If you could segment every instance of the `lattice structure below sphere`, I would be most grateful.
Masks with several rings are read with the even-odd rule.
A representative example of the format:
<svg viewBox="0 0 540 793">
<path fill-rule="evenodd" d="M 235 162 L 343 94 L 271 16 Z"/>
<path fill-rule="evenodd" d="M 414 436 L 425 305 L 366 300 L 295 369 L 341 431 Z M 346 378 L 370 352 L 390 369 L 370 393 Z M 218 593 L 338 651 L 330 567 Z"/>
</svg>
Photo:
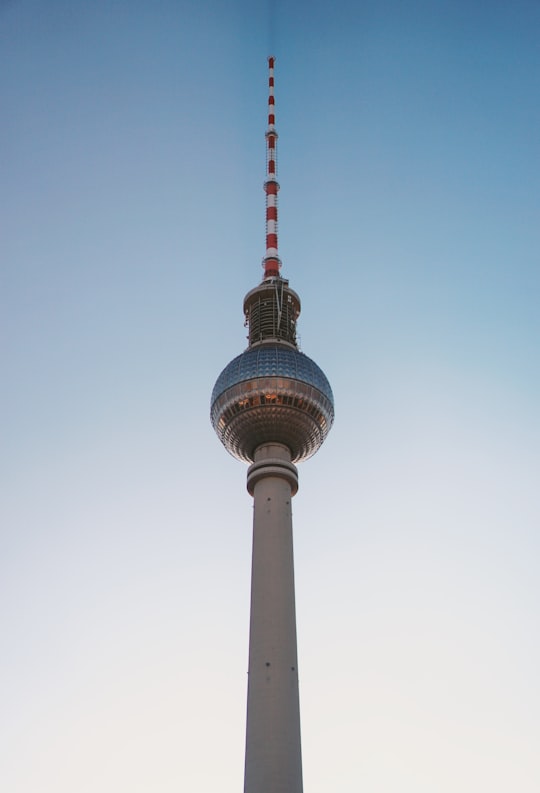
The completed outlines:
<svg viewBox="0 0 540 793">
<path fill-rule="evenodd" d="M 293 348 L 265 343 L 259 347 L 249 348 L 230 362 L 217 379 L 211 398 L 211 419 L 214 429 L 229 452 L 235 457 L 246 462 L 253 462 L 255 449 L 262 444 L 270 442 L 281 443 L 289 447 L 294 463 L 311 457 L 322 444 L 332 425 L 334 417 L 333 395 L 329 382 L 320 368 L 307 356 Z"/>
</svg>

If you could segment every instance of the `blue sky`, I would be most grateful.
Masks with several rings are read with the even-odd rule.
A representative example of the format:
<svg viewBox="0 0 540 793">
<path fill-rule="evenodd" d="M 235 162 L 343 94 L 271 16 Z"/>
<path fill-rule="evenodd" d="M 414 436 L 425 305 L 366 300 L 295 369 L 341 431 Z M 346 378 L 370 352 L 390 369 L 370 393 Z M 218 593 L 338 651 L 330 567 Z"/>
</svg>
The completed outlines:
<svg viewBox="0 0 540 793">
<path fill-rule="evenodd" d="M 540 8 L 533 2 L 278 2 L 274 8 L 255 2 L 97 2 L 14 0 L 0 4 L 0 82 L 4 109 L 0 143 L 3 232 L 1 272 L 2 429 L 0 785 L 10 793 L 237 791 L 242 787 L 249 600 L 251 506 L 241 465 L 224 453 L 208 420 L 210 390 L 220 370 L 246 346 L 241 299 L 262 277 L 267 55 L 276 54 L 277 125 L 279 132 L 280 244 L 284 273 L 304 303 L 299 325 L 302 348 L 328 373 L 336 398 L 336 425 L 320 453 L 300 468 L 301 486 L 294 503 L 298 627 L 305 790 L 315 793 L 335 789 L 375 793 L 536 792 L 540 787 L 539 588 L 539 169 Z"/>
</svg>

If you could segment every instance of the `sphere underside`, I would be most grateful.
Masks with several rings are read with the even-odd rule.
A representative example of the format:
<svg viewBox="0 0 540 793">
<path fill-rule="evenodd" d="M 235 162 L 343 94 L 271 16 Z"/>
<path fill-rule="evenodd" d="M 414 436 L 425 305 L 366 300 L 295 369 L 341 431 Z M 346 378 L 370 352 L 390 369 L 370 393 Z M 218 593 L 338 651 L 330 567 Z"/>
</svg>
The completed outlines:
<svg viewBox="0 0 540 793">
<path fill-rule="evenodd" d="M 334 416 L 333 397 L 330 385 L 322 370 L 308 357 L 294 348 L 265 344 L 247 350 L 228 364 L 218 378 L 211 397 L 211 419 L 214 429 L 229 452 L 237 458 L 246 462 L 253 462 L 255 449 L 261 444 L 271 442 L 282 443 L 290 448 L 293 462 L 306 459 L 315 453 L 323 442 L 332 425 Z"/>
</svg>

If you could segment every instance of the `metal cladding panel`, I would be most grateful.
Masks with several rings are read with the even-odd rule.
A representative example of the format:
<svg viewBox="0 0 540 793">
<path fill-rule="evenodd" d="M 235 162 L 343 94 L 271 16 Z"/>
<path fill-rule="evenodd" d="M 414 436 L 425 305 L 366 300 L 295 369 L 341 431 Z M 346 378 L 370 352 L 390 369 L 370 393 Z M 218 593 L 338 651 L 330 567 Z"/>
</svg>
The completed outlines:
<svg viewBox="0 0 540 793">
<path fill-rule="evenodd" d="M 328 380 L 323 372 L 314 361 L 304 354 L 291 348 L 274 345 L 262 346 L 249 349 L 234 359 L 227 365 L 218 378 L 214 387 L 211 399 L 211 405 L 227 389 L 239 383 L 256 378 L 271 376 L 281 376 L 295 379 L 315 387 L 333 404 L 333 394 Z"/>
</svg>

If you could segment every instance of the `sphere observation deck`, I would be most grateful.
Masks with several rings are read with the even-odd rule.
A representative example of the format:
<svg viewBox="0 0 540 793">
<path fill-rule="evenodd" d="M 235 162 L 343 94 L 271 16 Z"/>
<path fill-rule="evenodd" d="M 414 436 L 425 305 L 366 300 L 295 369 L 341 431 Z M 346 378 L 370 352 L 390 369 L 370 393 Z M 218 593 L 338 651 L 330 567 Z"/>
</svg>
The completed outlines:
<svg viewBox="0 0 540 793">
<path fill-rule="evenodd" d="M 253 462 L 255 449 L 262 444 L 271 442 L 284 444 L 290 449 L 292 461 L 297 462 L 308 458 L 316 452 L 328 434 L 334 419 L 333 394 L 327 378 L 315 362 L 292 346 L 266 342 L 247 349 L 228 364 L 216 380 L 211 399 L 211 422 L 222 443 L 233 456 L 245 462 Z"/>
</svg>

